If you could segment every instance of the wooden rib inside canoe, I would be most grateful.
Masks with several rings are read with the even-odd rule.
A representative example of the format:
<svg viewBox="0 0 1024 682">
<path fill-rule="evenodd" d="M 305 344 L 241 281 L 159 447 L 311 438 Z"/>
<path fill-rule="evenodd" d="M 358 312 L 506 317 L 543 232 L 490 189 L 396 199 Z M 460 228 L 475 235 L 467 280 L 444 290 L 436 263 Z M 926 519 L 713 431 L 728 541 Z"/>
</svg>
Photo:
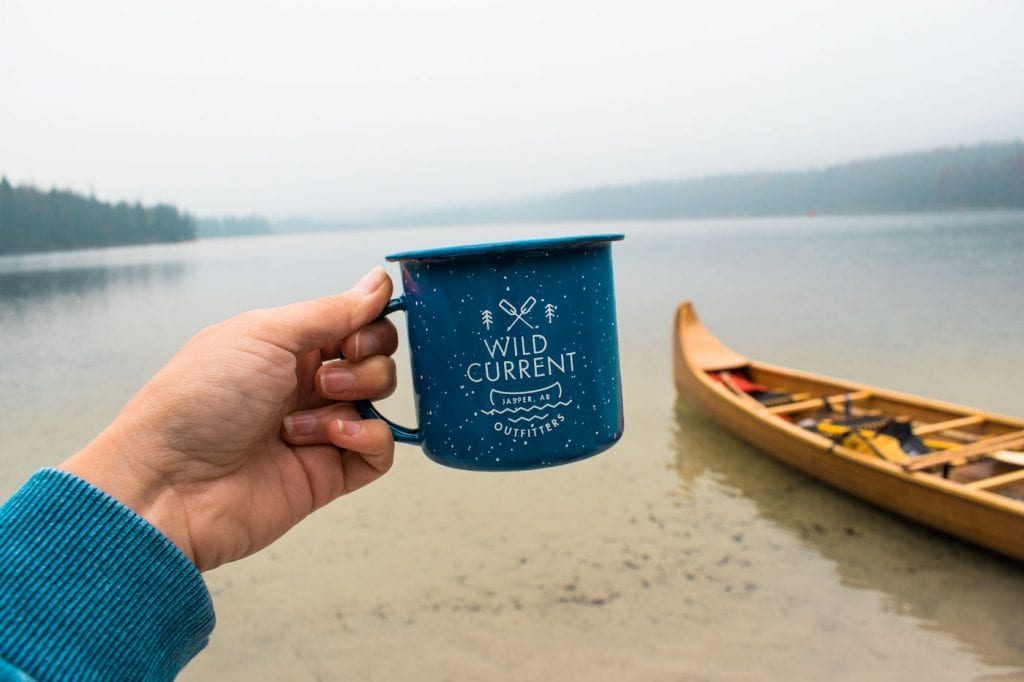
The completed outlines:
<svg viewBox="0 0 1024 682">
<path fill-rule="evenodd" d="M 1024 562 L 1024 451 L 1024 420 L 751 360 L 725 346 L 702 325 L 691 303 L 685 301 L 677 310 L 673 347 L 675 381 L 681 396 L 693 402 L 730 431 L 779 460 L 815 478 L 889 510 Z M 878 420 L 906 423 L 931 452 L 895 457 L 877 447 L 876 432 L 852 427 L 849 440 L 836 439 L 802 426 L 835 418 L 835 423 Z M 742 388 L 742 384 L 770 389 L 774 401 L 778 393 L 793 395 L 791 402 L 767 407 Z"/>
<path fill-rule="evenodd" d="M 978 489 L 991 489 L 1012 483 L 1024 481 L 1024 468 L 1004 474 L 976 480 L 963 484 L 968 487 Z"/>
</svg>

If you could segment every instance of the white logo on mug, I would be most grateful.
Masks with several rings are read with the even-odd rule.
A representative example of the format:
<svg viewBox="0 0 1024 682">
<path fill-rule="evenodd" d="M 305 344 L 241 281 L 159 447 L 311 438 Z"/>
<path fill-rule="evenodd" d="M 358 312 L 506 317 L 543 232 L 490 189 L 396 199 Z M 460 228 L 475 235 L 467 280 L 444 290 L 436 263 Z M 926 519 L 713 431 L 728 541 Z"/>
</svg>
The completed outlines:
<svg viewBox="0 0 1024 682">
<path fill-rule="evenodd" d="M 481 335 L 485 353 L 480 360 L 467 364 L 465 374 L 469 381 L 486 389 L 487 406 L 476 414 L 494 418 L 494 430 L 512 438 L 529 438 L 551 432 L 567 421 L 562 409 L 574 403 L 567 395 L 563 382 L 571 382 L 579 359 L 576 351 L 551 349 L 548 337 L 542 331 L 543 326 L 553 324 L 557 316 L 557 306 L 548 302 L 540 309 L 542 320 L 529 317 L 539 303 L 536 297 L 530 296 L 518 304 L 502 298 L 496 307 L 506 315 L 497 330 L 505 333 L 494 336 Z M 480 312 L 481 324 L 487 333 L 497 324 L 493 311 L 486 309 Z"/>
</svg>

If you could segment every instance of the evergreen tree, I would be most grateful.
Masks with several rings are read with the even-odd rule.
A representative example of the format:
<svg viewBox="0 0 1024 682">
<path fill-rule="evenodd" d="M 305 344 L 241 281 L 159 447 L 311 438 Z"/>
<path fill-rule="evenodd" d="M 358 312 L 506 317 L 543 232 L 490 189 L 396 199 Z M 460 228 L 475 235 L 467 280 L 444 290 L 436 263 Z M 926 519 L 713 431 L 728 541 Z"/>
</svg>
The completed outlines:
<svg viewBox="0 0 1024 682">
<path fill-rule="evenodd" d="M 54 189 L 44 192 L 29 186 L 13 187 L 4 176 L 0 181 L 0 254 L 110 246 L 145 243 L 187 241 L 195 238 L 196 226 L 193 218 L 170 205 L 163 204 L 147 208 L 137 202 L 133 205 L 122 202 L 115 205 L 108 204 L 67 191 Z"/>
</svg>

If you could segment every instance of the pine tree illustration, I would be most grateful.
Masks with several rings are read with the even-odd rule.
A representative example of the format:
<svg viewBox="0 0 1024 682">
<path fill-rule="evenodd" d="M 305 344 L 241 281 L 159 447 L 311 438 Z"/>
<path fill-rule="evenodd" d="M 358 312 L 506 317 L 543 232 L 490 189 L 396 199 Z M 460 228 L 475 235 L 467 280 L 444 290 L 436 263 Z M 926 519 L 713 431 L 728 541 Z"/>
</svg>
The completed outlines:
<svg viewBox="0 0 1024 682">
<path fill-rule="evenodd" d="M 552 323 L 555 316 L 555 311 L 557 307 L 552 304 L 546 304 L 544 309 L 544 313 L 549 323 Z"/>
<path fill-rule="evenodd" d="M 493 316 L 490 310 L 483 310 L 481 316 L 482 314 L 482 323 L 488 331 L 493 323 Z"/>
</svg>

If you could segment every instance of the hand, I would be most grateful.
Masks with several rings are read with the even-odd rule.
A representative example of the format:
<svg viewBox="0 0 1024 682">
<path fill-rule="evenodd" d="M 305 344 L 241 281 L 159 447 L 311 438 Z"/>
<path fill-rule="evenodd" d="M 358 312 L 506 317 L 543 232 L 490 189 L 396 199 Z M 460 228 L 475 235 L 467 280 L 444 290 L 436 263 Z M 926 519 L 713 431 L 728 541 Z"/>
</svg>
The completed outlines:
<svg viewBox="0 0 1024 682">
<path fill-rule="evenodd" d="M 390 355 L 397 348 L 397 333 L 388 321 L 375 321 L 391 296 L 391 280 L 378 266 L 347 293 L 270 309 L 248 312 L 199 332 L 127 405 L 112 424 L 90 444 L 60 467 L 97 486 L 137 512 L 164 533 L 203 571 L 249 555 L 270 544 L 315 509 L 382 476 L 392 465 L 394 444 L 388 427 L 379 420 L 361 420 L 347 400 L 384 398 L 394 389 L 395 371 Z M 337 360 L 342 349 L 347 360 Z"/>
</svg>

